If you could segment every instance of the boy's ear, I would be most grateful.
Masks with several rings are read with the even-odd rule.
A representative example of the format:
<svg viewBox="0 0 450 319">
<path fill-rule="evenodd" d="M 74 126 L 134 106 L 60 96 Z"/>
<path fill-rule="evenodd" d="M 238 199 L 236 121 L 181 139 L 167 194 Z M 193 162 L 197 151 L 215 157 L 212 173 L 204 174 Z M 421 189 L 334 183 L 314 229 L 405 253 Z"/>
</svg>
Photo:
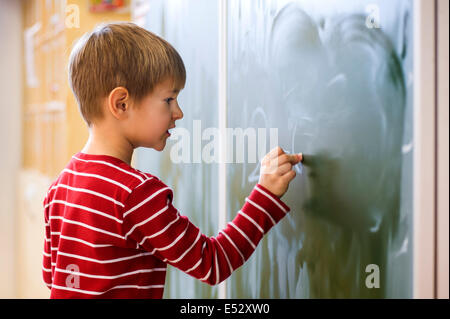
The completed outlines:
<svg viewBox="0 0 450 319">
<path fill-rule="evenodd" d="M 123 87 L 115 87 L 110 93 L 108 99 L 108 108 L 112 115 L 118 119 L 120 119 L 129 108 L 130 107 L 129 103 L 130 101 L 129 94 L 127 89 Z"/>
</svg>

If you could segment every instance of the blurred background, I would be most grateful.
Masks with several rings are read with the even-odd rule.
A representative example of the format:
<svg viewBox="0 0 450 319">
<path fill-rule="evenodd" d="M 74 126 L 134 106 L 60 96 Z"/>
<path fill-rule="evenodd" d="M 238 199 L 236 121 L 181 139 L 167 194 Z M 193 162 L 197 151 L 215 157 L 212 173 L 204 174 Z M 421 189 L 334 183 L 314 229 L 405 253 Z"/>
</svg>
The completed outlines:
<svg viewBox="0 0 450 319">
<path fill-rule="evenodd" d="M 64 167 L 72 155 L 81 149 L 86 142 L 88 135 L 87 128 L 81 117 L 67 81 L 67 63 L 73 41 L 102 21 L 131 21 L 130 1 L 118 1 L 104 2 L 98 1 L 22 0 L 2 0 L 0 4 L 1 80 L 1 92 L 5 98 L 1 103 L 1 166 L 1 199 L 2 205 L 0 215 L 0 298 L 48 298 L 49 289 L 41 283 L 41 262 L 43 230 L 42 200 L 50 184 Z"/>
<path fill-rule="evenodd" d="M 155 32 L 164 34 L 175 43 L 187 65 L 188 81 L 186 91 L 193 93 L 183 98 L 186 105 L 195 105 L 185 127 L 192 125 L 191 120 L 201 118 L 206 126 L 218 126 L 219 111 L 209 109 L 207 114 L 201 107 L 208 107 L 210 102 L 217 106 L 218 82 L 210 78 L 217 78 L 218 56 L 209 54 L 220 49 L 217 39 L 210 41 L 210 33 L 218 33 L 216 29 L 201 27 L 206 25 L 218 27 L 219 11 L 227 1 L 131 0 L 0 0 L 0 154 L 0 298 L 49 298 L 49 291 L 42 281 L 41 268 L 44 227 L 42 201 L 49 186 L 73 155 L 82 149 L 88 138 L 88 131 L 81 117 L 67 80 L 67 63 L 72 45 L 82 34 L 90 30 L 98 23 L 106 21 L 131 21 L 150 28 Z M 430 157 L 420 165 L 425 169 L 414 175 L 425 177 L 417 189 L 428 189 L 433 203 L 427 206 L 421 202 L 413 204 L 422 207 L 421 220 L 416 217 L 415 226 L 425 220 L 427 224 L 414 230 L 430 245 L 417 246 L 419 257 L 425 251 L 432 253 L 426 264 L 414 278 L 426 283 L 413 295 L 430 298 L 448 298 L 448 72 L 448 0 L 432 0 L 431 19 L 422 28 L 433 30 L 433 41 L 427 53 L 438 66 L 426 77 L 434 82 L 426 91 L 437 111 L 431 112 L 431 125 L 418 134 L 426 142 L 431 141 L 432 154 L 423 154 Z M 178 171 L 164 166 L 164 156 L 155 161 L 155 170 L 171 185 L 178 183 L 189 185 L 195 182 L 192 176 L 204 176 L 197 186 L 208 190 L 210 200 L 204 204 L 200 199 L 180 197 L 178 207 L 197 209 L 192 218 L 209 235 L 215 235 L 219 224 L 218 217 L 204 219 L 205 212 L 216 207 L 218 186 L 209 184 L 208 178 L 217 179 L 217 165 L 186 168 Z M 242 291 L 234 291 L 231 285 L 221 292 L 216 289 L 198 285 L 183 275 L 169 273 L 166 297 L 184 297 L 188 296 L 207 297 L 241 296 Z M 153 167 L 147 163 L 154 157 L 144 150 L 133 160 L 133 164 L 145 169 Z M 168 14 L 176 18 L 182 16 L 186 24 L 179 24 L 173 33 L 164 28 Z M 205 48 L 201 52 L 183 48 L 196 42 L 196 48 Z M 238 193 L 235 207 L 240 207 L 244 194 Z M 247 0 L 256 7 L 269 1 Z M 249 292 L 246 297 L 267 296 L 256 292 Z M 429 8 L 420 1 L 416 1 L 417 8 Z M 198 28 L 191 32 L 186 31 L 196 22 Z M 239 188 L 229 185 L 236 193 Z M 216 15 L 204 14 L 212 10 Z M 190 288 L 183 292 L 179 290 L 184 287 Z M 300 273 L 295 273 L 296 278 L 301 278 Z M 205 85 L 212 85 L 205 92 Z M 230 1 L 237 4 L 245 1 Z M 248 185 L 242 189 L 248 192 Z M 245 24 L 239 21 L 236 26 Z M 414 259 L 414 265 L 420 262 Z M 414 97 L 420 100 L 423 96 Z M 174 282 L 185 282 L 179 285 Z M 275 296 L 286 296 L 282 293 Z"/>
</svg>

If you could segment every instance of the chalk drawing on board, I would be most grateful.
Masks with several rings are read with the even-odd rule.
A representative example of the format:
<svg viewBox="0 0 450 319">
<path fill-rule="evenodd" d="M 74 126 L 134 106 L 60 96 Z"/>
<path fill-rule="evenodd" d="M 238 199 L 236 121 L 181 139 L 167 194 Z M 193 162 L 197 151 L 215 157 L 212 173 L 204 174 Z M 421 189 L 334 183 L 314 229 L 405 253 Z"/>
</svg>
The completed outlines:
<svg viewBox="0 0 450 319">
<path fill-rule="evenodd" d="M 260 160 L 262 160 L 262 154 L 266 149 L 266 143 L 262 143 L 258 143 L 258 151 L 259 157 L 256 165 L 252 172 L 248 175 L 247 182 L 249 183 L 253 183 L 258 182 L 259 178 L 260 164 L 261 166 Z M 263 128 L 268 129 L 268 121 L 267 116 L 263 108 L 258 106 L 253 112 L 251 116 L 250 123 L 250 127 L 256 128 L 257 122 L 256 120 L 258 116 L 262 119 L 263 123 Z M 246 177 L 246 165 L 244 165 L 243 176 Z M 266 130 L 264 131 L 260 131 L 257 133 L 267 132 Z M 259 133 L 258 135 L 258 142 L 259 140 Z M 267 138 L 267 135 L 264 136 Z"/>
</svg>

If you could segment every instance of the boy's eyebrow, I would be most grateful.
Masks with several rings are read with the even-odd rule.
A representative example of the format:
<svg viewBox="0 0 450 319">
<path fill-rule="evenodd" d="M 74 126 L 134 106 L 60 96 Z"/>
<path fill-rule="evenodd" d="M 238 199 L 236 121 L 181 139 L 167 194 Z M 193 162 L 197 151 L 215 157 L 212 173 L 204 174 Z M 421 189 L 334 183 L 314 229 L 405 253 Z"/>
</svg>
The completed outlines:
<svg viewBox="0 0 450 319">
<path fill-rule="evenodd" d="M 168 90 L 165 92 L 170 93 L 175 93 L 175 94 L 180 92 L 180 89 L 176 89 L 172 90 Z"/>
</svg>

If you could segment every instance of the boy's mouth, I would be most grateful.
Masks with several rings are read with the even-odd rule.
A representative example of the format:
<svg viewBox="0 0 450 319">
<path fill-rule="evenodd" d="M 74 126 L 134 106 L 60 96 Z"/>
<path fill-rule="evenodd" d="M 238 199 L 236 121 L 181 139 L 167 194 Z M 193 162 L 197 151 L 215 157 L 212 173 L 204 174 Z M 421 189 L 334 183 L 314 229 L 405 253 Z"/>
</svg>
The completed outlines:
<svg viewBox="0 0 450 319">
<path fill-rule="evenodd" d="M 170 138 L 171 134 L 169 131 L 171 129 L 175 128 L 175 124 L 174 126 L 169 128 L 166 132 L 169 136 Z"/>
</svg>

